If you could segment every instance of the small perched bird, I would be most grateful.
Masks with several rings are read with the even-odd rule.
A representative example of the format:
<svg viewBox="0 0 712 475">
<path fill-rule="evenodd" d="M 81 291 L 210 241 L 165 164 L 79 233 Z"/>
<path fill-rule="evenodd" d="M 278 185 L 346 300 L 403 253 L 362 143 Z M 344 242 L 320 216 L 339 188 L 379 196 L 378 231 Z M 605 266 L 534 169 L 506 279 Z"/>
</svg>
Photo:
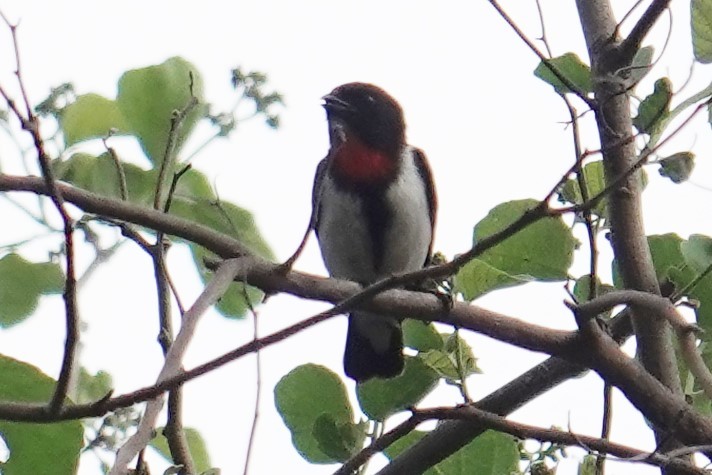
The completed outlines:
<svg viewBox="0 0 712 475">
<path fill-rule="evenodd" d="M 430 169 L 423 151 L 406 144 L 404 115 L 399 104 L 382 89 L 367 83 L 349 83 L 338 87 L 323 98 L 327 116 L 330 144 L 328 155 L 318 166 L 312 196 L 313 213 L 312 224 L 317 236 L 325 265 L 331 276 L 355 281 L 367 285 L 395 274 L 422 269 L 431 257 L 436 211 L 436 195 Z M 344 361 L 345 373 L 359 383 L 374 377 L 389 378 L 401 374 L 404 364 L 401 321 L 362 311 L 350 313 Z"/>
</svg>

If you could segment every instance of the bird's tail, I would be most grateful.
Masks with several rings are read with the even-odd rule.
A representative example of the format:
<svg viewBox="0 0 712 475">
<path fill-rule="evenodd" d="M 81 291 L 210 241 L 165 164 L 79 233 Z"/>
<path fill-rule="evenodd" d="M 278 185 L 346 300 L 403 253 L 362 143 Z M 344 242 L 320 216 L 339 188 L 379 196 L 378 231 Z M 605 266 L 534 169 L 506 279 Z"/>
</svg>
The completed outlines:
<svg viewBox="0 0 712 475">
<path fill-rule="evenodd" d="M 389 378 L 399 375 L 402 371 L 404 366 L 403 347 L 403 339 L 400 320 L 390 319 L 363 312 L 350 314 L 344 361 L 345 373 L 357 382 L 365 381 L 374 377 Z"/>
</svg>

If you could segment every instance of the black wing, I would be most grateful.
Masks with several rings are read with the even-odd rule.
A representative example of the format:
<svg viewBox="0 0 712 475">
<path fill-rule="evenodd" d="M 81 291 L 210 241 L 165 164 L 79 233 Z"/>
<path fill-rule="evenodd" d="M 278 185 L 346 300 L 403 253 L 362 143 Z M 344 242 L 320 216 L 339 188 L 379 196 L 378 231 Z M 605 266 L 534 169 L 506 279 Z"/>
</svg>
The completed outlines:
<svg viewBox="0 0 712 475">
<path fill-rule="evenodd" d="M 431 170 L 426 157 L 423 151 L 417 148 L 412 148 L 413 154 L 414 162 L 419 173 L 424 180 L 429 210 L 429 214 L 432 230 L 432 235 L 427 258 L 425 265 L 429 263 L 432 253 L 434 235 L 437 211 L 437 197 Z"/>
</svg>

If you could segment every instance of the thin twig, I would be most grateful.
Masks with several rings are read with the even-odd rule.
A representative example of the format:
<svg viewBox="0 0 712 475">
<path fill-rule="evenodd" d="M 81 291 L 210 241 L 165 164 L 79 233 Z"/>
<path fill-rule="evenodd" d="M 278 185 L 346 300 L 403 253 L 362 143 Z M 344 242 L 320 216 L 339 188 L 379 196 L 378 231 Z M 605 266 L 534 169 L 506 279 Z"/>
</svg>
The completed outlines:
<svg viewBox="0 0 712 475">
<path fill-rule="evenodd" d="M 540 51 L 499 4 L 496 0 L 489 0 L 489 3 L 493 6 L 500 16 L 540 60 L 569 90 L 575 94 L 591 108 L 595 110 L 597 108 L 596 101 L 590 97 L 576 85 L 563 73 Z"/>
<path fill-rule="evenodd" d="M 106 149 L 113 161 L 116 169 L 119 181 L 119 188 L 121 199 L 128 202 L 129 198 L 126 177 L 124 172 L 123 165 L 114 148 L 110 147 L 107 142 L 109 137 L 103 137 L 102 141 Z"/>
<path fill-rule="evenodd" d="M 260 412 L 259 408 L 261 399 L 262 387 L 262 379 L 261 352 L 259 348 L 255 352 L 255 367 L 256 375 L 255 404 L 253 416 L 245 459 L 243 475 L 248 475 L 251 457 L 256 437 L 256 433 Z M 247 292 L 247 283 L 243 281 L 242 290 L 243 298 L 246 303 L 253 318 L 253 341 L 259 340 L 258 314 L 254 308 Z"/>
<path fill-rule="evenodd" d="M 51 160 L 45 149 L 38 118 L 33 112 L 24 83 L 22 75 L 18 41 L 17 36 L 17 25 L 11 23 L 5 15 L 0 10 L 0 15 L 11 32 L 16 64 L 15 72 L 25 108 L 25 116 L 19 109 L 2 86 L 0 86 L 0 93 L 20 122 L 22 126 L 32 137 L 43 179 L 47 188 L 50 198 L 62 220 L 64 237 L 66 275 L 63 296 L 65 311 L 65 317 L 66 335 L 61 368 L 57 383 L 49 408 L 51 412 L 56 413 L 60 411 L 66 397 L 71 382 L 79 337 L 78 312 L 76 293 L 76 282 L 74 256 L 74 223 L 64 206 L 64 199 L 56 181 L 51 165 Z"/>
</svg>

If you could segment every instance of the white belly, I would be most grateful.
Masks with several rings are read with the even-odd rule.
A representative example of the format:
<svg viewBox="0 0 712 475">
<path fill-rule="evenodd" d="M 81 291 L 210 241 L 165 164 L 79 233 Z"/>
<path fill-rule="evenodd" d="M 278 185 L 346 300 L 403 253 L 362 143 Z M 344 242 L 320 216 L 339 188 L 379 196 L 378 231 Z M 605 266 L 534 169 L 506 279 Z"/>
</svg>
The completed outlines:
<svg viewBox="0 0 712 475">
<path fill-rule="evenodd" d="M 324 179 L 322 196 L 327 195 L 329 199 L 322 199 L 318 227 L 318 234 L 323 258 L 328 271 L 334 277 L 349 279 L 363 283 L 370 283 L 394 274 L 420 269 L 424 265 L 432 238 L 432 231 L 425 185 L 420 178 L 411 154 L 406 152 L 403 158 L 401 173 L 385 192 L 382 205 L 388 207 L 390 216 L 389 225 L 383 239 L 384 249 L 379 267 L 375 261 L 371 238 L 364 213 L 363 200 L 356 194 L 339 190 L 327 172 Z"/>
</svg>

